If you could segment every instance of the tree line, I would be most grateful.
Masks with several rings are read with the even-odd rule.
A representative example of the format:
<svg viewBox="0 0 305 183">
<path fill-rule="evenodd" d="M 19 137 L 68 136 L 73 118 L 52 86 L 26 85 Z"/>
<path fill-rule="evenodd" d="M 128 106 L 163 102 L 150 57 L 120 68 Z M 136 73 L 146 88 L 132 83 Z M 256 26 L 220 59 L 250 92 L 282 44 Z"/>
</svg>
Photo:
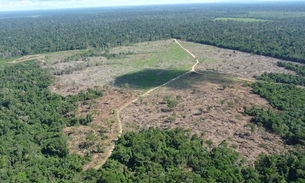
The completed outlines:
<svg viewBox="0 0 305 183">
<path fill-rule="evenodd" d="M 266 182 L 305 182 L 305 172 L 303 166 L 305 159 L 304 152 L 300 152 L 292 151 L 282 155 L 272 155 L 274 156 L 261 155 L 255 163 L 254 168 L 246 165 L 245 160 L 235 151 L 229 147 L 224 140 L 218 147 L 214 147 L 205 142 L 196 135 L 191 136 L 190 134 L 182 129 L 164 130 L 151 128 L 138 133 L 132 132 L 128 132 L 119 139 L 111 157 L 101 169 L 97 170 L 89 169 L 86 179 L 88 181 L 105 183 L 120 182 L 199 182 L 234 182 L 238 183 L 243 182 L 251 183 Z"/>
<path fill-rule="evenodd" d="M 98 48 L 106 50 L 112 47 L 147 41 L 175 38 L 239 50 L 256 54 L 260 54 L 294 61 L 301 62 L 305 61 L 304 46 L 304 31 L 305 21 L 303 17 L 297 14 L 286 18 L 267 16 L 269 13 L 282 11 L 283 13 L 288 12 L 304 12 L 305 8 L 305 4 L 301 3 L 289 3 L 291 4 L 280 3 L 276 4 L 267 4 L 256 5 L 224 4 L 169 6 L 152 6 L 137 8 L 114 8 L 66 10 L 32 12 L 40 15 L 34 18 L 28 16 L 29 12 L 19 13 L 17 18 L 15 14 L 5 14 L 6 18 L 0 19 L 0 43 L 0 57 L 5 58 L 38 53 L 80 49 L 92 48 Z M 228 21 L 213 21 L 218 17 L 242 17 L 263 18 L 268 21 L 258 22 Z M 260 14 L 251 14 L 251 12 L 258 12 L 260 11 L 266 11 Z"/>
</svg>

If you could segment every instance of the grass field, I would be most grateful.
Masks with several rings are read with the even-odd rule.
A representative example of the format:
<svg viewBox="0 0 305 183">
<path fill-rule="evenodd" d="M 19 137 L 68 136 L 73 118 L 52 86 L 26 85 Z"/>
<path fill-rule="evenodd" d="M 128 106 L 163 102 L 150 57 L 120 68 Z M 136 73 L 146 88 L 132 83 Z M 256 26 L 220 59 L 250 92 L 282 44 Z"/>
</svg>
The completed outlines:
<svg viewBox="0 0 305 183">
<path fill-rule="evenodd" d="M 290 18 L 305 17 L 305 12 L 292 12 L 276 11 L 250 11 L 249 13 L 248 11 L 248 16 L 251 17 L 260 18 L 264 19 L 265 18 Z M 242 16 L 244 16 L 243 14 Z"/>
<path fill-rule="evenodd" d="M 167 41 L 165 45 L 160 44 L 160 41 L 158 47 L 152 43 L 145 45 L 141 45 L 142 51 L 139 53 L 136 48 L 132 51 L 136 53 L 125 59 L 124 63 L 120 60 L 110 60 L 117 63 L 117 68 L 122 69 L 121 73 L 127 70 L 133 70 L 122 75 L 117 76 L 114 82 L 115 86 L 119 86 L 126 85 L 134 89 L 140 89 L 147 90 L 151 88 L 162 84 L 190 70 L 191 67 L 194 63 L 194 59 L 186 52 L 180 48 L 180 46 L 172 42 Z M 121 64 L 126 64 L 123 68 Z M 135 48 L 139 45 L 134 45 Z M 130 49 L 134 49 L 131 46 Z"/>
<path fill-rule="evenodd" d="M 129 87 L 136 89 L 142 89 L 147 90 L 153 87 L 158 86 L 176 77 L 190 70 L 191 66 L 195 63 L 190 62 L 193 60 L 188 53 L 181 49 L 179 45 L 175 44 L 171 44 L 166 52 L 157 52 L 154 54 L 152 54 L 145 58 L 137 61 L 131 62 L 129 66 L 137 70 L 136 72 L 128 73 L 120 76 L 115 79 L 115 85 L 119 86 L 123 84 L 128 84 Z"/>
<path fill-rule="evenodd" d="M 214 21 L 231 21 L 250 22 L 264 22 L 269 20 L 267 19 L 272 19 L 276 18 L 277 19 L 290 18 L 294 18 L 305 17 L 305 12 L 294 12 L 276 11 L 250 11 L 243 14 L 237 15 L 233 17 L 223 17 L 215 18 Z"/>
<path fill-rule="evenodd" d="M 233 21 L 248 22 L 264 22 L 268 20 L 266 20 L 254 18 L 237 18 L 225 17 L 221 17 L 219 18 L 215 18 L 214 21 Z"/>
<path fill-rule="evenodd" d="M 158 51 L 157 51 L 153 54 L 151 54 L 147 57 L 138 61 L 134 62 L 133 62 L 129 65 L 134 68 L 138 68 L 138 69 L 154 67 L 155 68 L 161 68 L 165 67 L 170 68 L 185 70 L 189 70 L 191 65 L 189 62 L 185 62 L 185 60 L 190 60 L 190 55 L 189 55 L 180 48 L 179 45 L 175 44 L 171 44 L 168 48 L 163 48 L 168 50 L 163 52 L 162 50 Z"/>
</svg>

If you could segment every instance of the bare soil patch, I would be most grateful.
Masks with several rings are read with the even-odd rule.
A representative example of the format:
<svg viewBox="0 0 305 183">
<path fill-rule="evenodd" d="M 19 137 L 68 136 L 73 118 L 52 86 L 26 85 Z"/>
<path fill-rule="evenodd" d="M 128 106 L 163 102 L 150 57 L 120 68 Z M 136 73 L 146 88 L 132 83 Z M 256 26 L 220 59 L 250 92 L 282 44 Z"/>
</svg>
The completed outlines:
<svg viewBox="0 0 305 183">
<path fill-rule="evenodd" d="M 208 145 L 212 142 L 216 146 L 223 141 L 227 142 L 247 159 L 250 165 L 254 162 L 258 155 L 262 153 L 267 154 L 282 153 L 289 149 L 282 141 L 279 137 L 255 126 L 249 123 L 251 118 L 248 116 L 243 116 L 243 107 L 256 105 L 270 107 L 267 101 L 252 93 L 251 88 L 247 86 L 242 82 L 231 82 L 228 76 L 217 77 L 218 73 L 213 74 L 199 75 L 195 73 L 191 73 L 179 80 L 175 81 L 168 87 L 164 87 L 145 97 L 135 102 L 122 111 L 121 116 L 124 129 L 128 131 L 136 131 L 153 127 L 158 127 L 163 129 L 180 127 L 185 129 L 189 129 L 193 134 L 196 134 L 206 140 Z"/>
</svg>

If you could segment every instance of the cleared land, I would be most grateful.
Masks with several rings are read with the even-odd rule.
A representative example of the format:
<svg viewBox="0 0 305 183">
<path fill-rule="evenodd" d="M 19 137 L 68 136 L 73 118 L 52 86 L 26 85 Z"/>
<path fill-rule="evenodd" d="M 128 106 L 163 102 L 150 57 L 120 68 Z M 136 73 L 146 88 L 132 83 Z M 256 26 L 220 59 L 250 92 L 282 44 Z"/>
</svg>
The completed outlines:
<svg viewBox="0 0 305 183">
<path fill-rule="evenodd" d="M 282 73 L 294 73 L 294 72 L 286 70 L 283 68 L 277 66 L 277 62 L 282 60 L 264 56 L 251 54 L 233 50 L 220 48 L 212 46 L 193 43 L 181 41 L 180 42 L 183 46 L 194 54 L 200 62 L 196 67 L 196 71 L 214 71 L 236 77 L 244 78 L 249 79 L 254 79 L 255 76 L 259 76 L 265 72 Z"/>
<path fill-rule="evenodd" d="M 69 138 L 68 143 L 69 148 L 71 153 L 75 153 L 84 156 L 92 156 L 91 161 L 85 165 L 84 170 L 91 168 L 98 168 L 102 166 L 111 153 L 114 146 L 114 142 L 117 138 L 119 134 L 116 113 L 118 108 L 128 102 L 137 97 L 140 94 L 137 92 L 107 87 L 103 88 L 104 96 L 100 98 L 90 101 L 86 101 L 79 104 L 78 111 L 75 112 L 84 117 L 88 114 L 92 114 L 94 116 L 94 120 L 87 126 L 79 125 L 81 126 L 68 127 L 64 129 L 65 134 L 67 134 Z"/>
<path fill-rule="evenodd" d="M 243 82 L 237 82 L 233 76 L 224 73 L 219 73 L 214 70 L 213 71 L 201 70 L 200 74 L 194 73 L 190 73 L 162 88 L 150 95 L 146 97 L 141 98 L 123 110 L 121 115 L 123 124 L 123 129 L 129 131 L 146 129 L 150 127 L 169 128 L 181 127 L 190 131 L 206 140 L 207 144 L 219 145 L 222 141 L 227 141 L 234 148 L 247 158 L 249 165 L 253 163 L 260 153 L 269 154 L 275 153 L 280 154 L 292 148 L 284 144 L 282 140 L 277 136 L 257 127 L 249 122 L 251 117 L 243 116 L 243 107 L 257 105 L 269 108 L 268 102 L 258 96 L 251 93 L 251 89 Z M 240 65 L 240 59 L 236 62 Z M 218 62 L 216 60 L 209 63 Z M 274 71 L 281 72 L 279 69 Z M 250 77 L 254 75 L 246 75 Z"/>
<path fill-rule="evenodd" d="M 260 105 L 269 108 L 268 102 L 251 93 L 251 88 L 242 81 L 235 78 L 238 77 L 252 80 L 255 75 L 259 75 L 264 72 L 288 72 L 276 66 L 277 59 L 204 45 L 187 42 L 179 41 L 184 47 L 192 52 L 200 62 L 196 69 L 201 74 L 189 73 L 169 84 L 160 88 L 130 104 L 119 113 L 123 124 L 123 132 L 145 129 L 151 126 L 163 128 L 170 128 L 181 127 L 189 130 L 206 140 L 209 145 L 217 145 L 225 139 L 234 148 L 247 158 L 250 165 L 260 153 L 282 153 L 289 149 L 277 136 L 267 132 L 249 123 L 250 118 L 242 115 L 244 106 Z M 193 57 L 172 40 L 162 41 L 141 43 L 130 46 L 120 47 L 109 50 L 107 54 L 112 57 L 80 57 L 76 54 L 88 52 L 87 50 L 46 55 L 43 65 L 55 75 L 56 79 L 54 85 L 50 89 L 55 92 L 64 95 L 76 93 L 83 89 L 96 86 L 103 87 L 104 96 L 98 99 L 83 102 L 79 104 L 78 115 L 83 116 L 87 114 L 93 114 L 95 120 L 88 126 L 80 126 L 65 128 L 65 132 L 69 138 L 69 144 L 70 152 L 82 155 L 90 155 L 93 160 L 83 168 L 86 169 L 92 167 L 98 168 L 103 164 L 111 152 L 120 130 L 117 118 L 117 113 L 120 108 L 150 89 L 160 85 L 190 70 L 195 61 Z"/>
<path fill-rule="evenodd" d="M 51 89 L 56 92 L 63 95 L 77 93 L 79 90 L 98 85 L 103 86 L 104 96 L 98 99 L 92 101 L 88 101 L 79 104 L 79 109 L 75 112 L 82 116 L 86 116 L 86 114 L 93 114 L 95 120 L 88 126 L 81 126 L 64 128 L 64 132 L 69 136 L 69 147 L 71 153 L 76 153 L 83 156 L 88 155 L 92 156 L 91 161 L 83 169 L 87 169 L 91 167 L 98 168 L 103 165 L 113 150 L 114 142 L 120 133 L 120 127 L 117 120 L 119 108 L 134 99 L 142 93 L 147 90 L 160 85 L 175 77 L 188 71 L 194 62 L 192 57 L 171 40 L 148 43 L 143 43 L 131 46 L 116 48 L 109 51 L 108 55 L 114 55 L 114 58 L 107 59 L 106 57 L 93 57 L 74 60 L 75 57 L 70 55 L 66 58 L 58 58 L 58 61 L 54 60 L 55 55 L 49 57 L 46 65 L 57 78 L 56 82 Z M 132 88 L 137 90 L 130 90 Z"/>
<path fill-rule="evenodd" d="M 147 90 L 152 87 L 160 85 L 173 78 L 189 70 L 195 60 L 171 40 L 166 41 L 160 41 L 141 43 L 130 46 L 119 47 L 111 49 L 108 54 L 114 54 L 112 58 L 101 57 L 73 58 L 76 53 L 81 53 L 81 51 L 76 52 L 58 52 L 61 54 L 50 54 L 46 56 L 46 63 L 43 65 L 52 71 L 55 76 L 55 82 L 52 87 L 53 91 L 60 94 L 65 95 L 78 93 L 81 90 L 95 86 L 102 86 L 125 87 L 134 89 Z M 237 77 L 251 79 L 265 72 L 284 73 L 293 73 L 277 66 L 276 63 L 281 60 L 269 57 L 257 55 L 226 49 L 219 48 L 212 46 L 193 43 L 189 42 L 179 41 L 186 48 L 190 50 L 197 57 L 200 62 L 196 67 L 196 71 L 215 71 Z"/>
<path fill-rule="evenodd" d="M 193 59 L 189 54 L 185 52 L 176 44 L 171 40 L 165 41 L 147 42 L 134 45 L 110 49 L 108 54 L 114 56 L 108 59 L 105 57 L 92 57 L 85 59 L 80 59 L 76 61 L 60 61 L 49 66 L 54 74 L 59 73 L 64 73 L 56 76 L 56 81 L 53 86 L 53 91 L 64 95 L 77 93 L 82 89 L 89 88 L 93 86 L 102 86 L 106 85 L 120 87 L 124 87 L 138 89 L 148 89 L 152 87 L 157 86 L 189 70 L 189 67 L 193 64 Z"/>
<path fill-rule="evenodd" d="M 231 81 L 230 76 L 214 72 L 206 72 L 202 74 L 191 73 L 148 96 L 142 98 L 125 109 L 121 114 L 123 125 L 123 129 L 127 131 L 131 130 L 134 131 L 145 129 L 151 127 L 170 128 L 181 127 L 189 130 L 216 146 L 225 140 L 240 153 L 245 156 L 251 165 L 260 153 L 270 154 L 271 153 L 281 153 L 286 151 L 290 147 L 286 147 L 280 138 L 261 129 L 249 123 L 251 117 L 243 116 L 243 107 L 256 105 L 270 107 L 267 101 L 251 93 L 251 89 L 242 82 Z"/>
</svg>

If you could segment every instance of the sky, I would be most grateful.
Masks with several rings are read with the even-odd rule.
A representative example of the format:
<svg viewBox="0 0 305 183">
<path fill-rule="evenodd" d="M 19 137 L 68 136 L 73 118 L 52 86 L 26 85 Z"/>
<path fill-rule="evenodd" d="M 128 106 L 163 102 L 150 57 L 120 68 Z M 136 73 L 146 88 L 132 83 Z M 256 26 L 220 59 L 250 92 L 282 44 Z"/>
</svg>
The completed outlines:
<svg viewBox="0 0 305 183">
<path fill-rule="evenodd" d="M 173 4 L 196 3 L 219 2 L 246 2 L 249 0 L 0 0 L 0 11 L 5 11 L 26 10 L 49 9 L 71 8 L 92 7 L 117 6 L 138 5 L 164 4 Z M 252 2 L 271 1 L 286 1 L 284 0 L 252 0 Z M 288 1 L 290 0 L 285 0 Z M 300 1 L 302 0 L 297 0 Z"/>
</svg>

